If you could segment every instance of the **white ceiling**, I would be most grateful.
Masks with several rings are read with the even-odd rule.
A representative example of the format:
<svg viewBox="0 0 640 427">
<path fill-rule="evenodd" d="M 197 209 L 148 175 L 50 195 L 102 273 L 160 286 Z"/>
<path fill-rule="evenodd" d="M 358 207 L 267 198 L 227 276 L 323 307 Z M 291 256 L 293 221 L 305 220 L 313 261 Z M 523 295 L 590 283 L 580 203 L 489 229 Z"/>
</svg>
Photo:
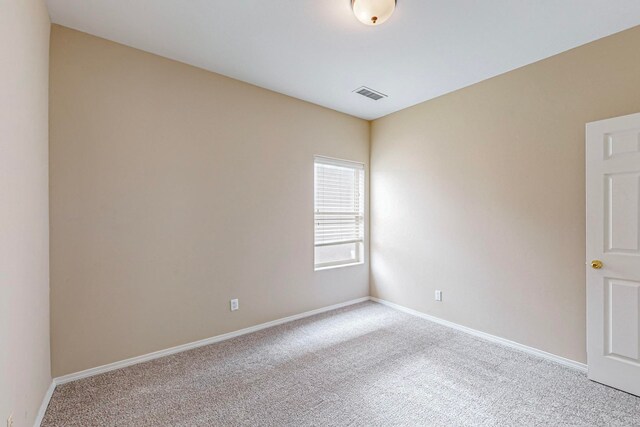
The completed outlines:
<svg viewBox="0 0 640 427">
<path fill-rule="evenodd" d="M 47 0 L 52 22 L 215 72 L 365 119 L 374 119 L 628 28 L 640 24 L 640 0 L 399 0 L 396 12 L 387 22 L 377 27 L 364 26 L 354 18 L 348 0 Z M 351 92 L 362 84 L 389 95 L 386 99 L 374 101 Z"/>
</svg>

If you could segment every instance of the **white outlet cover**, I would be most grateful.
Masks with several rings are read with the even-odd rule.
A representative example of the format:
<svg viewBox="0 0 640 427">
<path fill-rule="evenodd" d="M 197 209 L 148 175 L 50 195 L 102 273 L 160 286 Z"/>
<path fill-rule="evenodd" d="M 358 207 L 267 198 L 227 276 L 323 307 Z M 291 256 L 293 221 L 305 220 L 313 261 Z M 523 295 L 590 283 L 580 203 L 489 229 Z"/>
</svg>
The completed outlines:
<svg viewBox="0 0 640 427">
<path fill-rule="evenodd" d="M 239 300 L 237 299 L 231 299 L 230 302 L 230 307 L 231 311 L 235 311 L 239 309 Z"/>
<path fill-rule="evenodd" d="M 436 290 L 435 293 L 435 300 L 438 301 L 442 301 L 442 291 L 440 290 Z"/>
</svg>

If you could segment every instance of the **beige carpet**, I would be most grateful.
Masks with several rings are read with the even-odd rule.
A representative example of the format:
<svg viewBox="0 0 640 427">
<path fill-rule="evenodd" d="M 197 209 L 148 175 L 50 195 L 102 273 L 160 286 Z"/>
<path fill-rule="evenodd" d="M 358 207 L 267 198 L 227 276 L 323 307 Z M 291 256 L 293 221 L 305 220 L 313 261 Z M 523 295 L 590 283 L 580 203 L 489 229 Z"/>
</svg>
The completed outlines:
<svg viewBox="0 0 640 427">
<path fill-rule="evenodd" d="M 583 373 L 443 327 L 372 302 L 367 302 L 190 351 L 60 386 L 56 389 L 43 422 L 44 426 L 414 426 L 539 426 L 558 425 L 640 426 L 640 398 L 588 381 Z"/>
</svg>

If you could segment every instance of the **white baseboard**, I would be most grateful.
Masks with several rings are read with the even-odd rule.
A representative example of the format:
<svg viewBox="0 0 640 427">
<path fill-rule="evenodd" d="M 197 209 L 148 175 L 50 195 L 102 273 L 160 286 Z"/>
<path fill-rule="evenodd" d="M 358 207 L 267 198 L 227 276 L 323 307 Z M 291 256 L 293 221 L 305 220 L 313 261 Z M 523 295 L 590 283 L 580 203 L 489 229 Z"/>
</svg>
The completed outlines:
<svg viewBox="0 0 640 427">
<path fill-rule="evenodd" d="M 313 310 L 279 319 L 246 328 L 236 331 L 189 343 L 135 357 L 89 369 L 55 378 L 53 384 L 58 385 L 104 373 L 177 353 L 182 352 L 203 346 L 219 342 L 279 325 L 336 309 L 363 302 L 368 301 L 370 297 L 364 297 Z"/>
<path fill-rule="evenodd" d="M 531 347 L 503 338 L 483 332 L 442 319 L 375 297 L 370 297 L 371 300 L 390 307 L 413 315 L 466 333 L 483 339 L 489 341 L 510 347 L 535 356 L 543 358 L 548 360 L 583 372 L 587 372 L 587 365 L 579 362 L 550 353 Z"/>
<path fill-rule="evenodd" d="M 34 423 L 34 427 L 40 427 L 42 422 L 48 406 L 56 385 L 55 380 L 52 381 L 47 390 L 43 398 L 42 402 L 35 419 Z"/>
</svg>

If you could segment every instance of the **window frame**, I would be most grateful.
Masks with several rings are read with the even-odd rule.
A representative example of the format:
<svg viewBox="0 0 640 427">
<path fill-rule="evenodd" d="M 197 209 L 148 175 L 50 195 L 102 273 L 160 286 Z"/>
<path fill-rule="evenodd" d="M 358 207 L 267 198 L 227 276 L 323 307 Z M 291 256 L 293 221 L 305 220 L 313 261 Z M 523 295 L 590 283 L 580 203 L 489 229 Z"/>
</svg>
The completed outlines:
<svg viewBox="0 0 640 427">
<path fill-rule="evenodd" d="M 314 198 L 313 214 L 314 220 L 313 236 L 314 250 L 314 271 L 319 271 L 345 267 L 361 265 L 365 263 L 365 246 L 367 225 L 366 212 L 367 194 L 366 190 L 367 186 L 366 181 L 366 165 L 362 162 L 355 161 L 319 155 L 315 155 L 313 159 L 314 173 L 314 184 L 313 188 Z M 316 243 L 316 215 L 317 213 L 315 195 L 317 186 L 316 177 L 316 163 L 339 166 L 352 169 L 361 173 L 362 179 L 362 204 L 361 211 L 362 231 L 362 239 L 358 240 L 346 241 L 334 243 Z M 321 263 L 317 263 L 315 251 L 317 247 L 322 247 L 340 245 L 350 243 L 355 243 L 355 258 Z"/>
</svg>

